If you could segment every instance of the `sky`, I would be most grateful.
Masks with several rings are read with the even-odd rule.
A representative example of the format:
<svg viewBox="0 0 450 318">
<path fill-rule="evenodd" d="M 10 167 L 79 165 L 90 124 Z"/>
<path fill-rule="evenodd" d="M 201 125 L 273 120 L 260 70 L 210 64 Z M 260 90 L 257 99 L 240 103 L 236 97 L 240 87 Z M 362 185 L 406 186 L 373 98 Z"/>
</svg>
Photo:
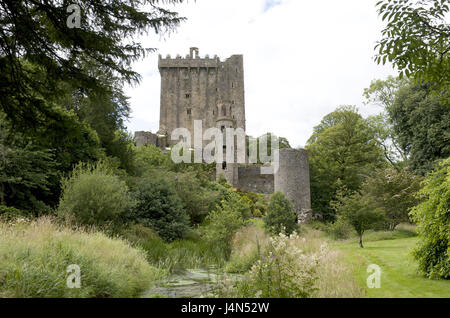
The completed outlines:
<svg viewBox="0 0 450 318">
<path fill-rule="evenodd" d="M 151 34 L 138 38 L 144 46 L 158 48 L 157 52 L 134 64 L 132 68 L 142 75 L 142 80 L 138 86 L 126 86 L 125 92 L 129 96 L 132 113 L 127 126 L 130 132 L 143 130 L 155 132 L 159 129 L 160 79 L 158 68 L 158 55 L 187 56 L 190 47 L 199 47 L 200 57 L 218 55 L 222 61 L 234 54 L 244 54 L 244 77 L 246 112 L 246 134 L 257 137 L 268 131 L 288 139 L 292 147 L 304 147 L 313 130 L 323 117 L 341 105 L 356 105 L 363 116 L 379 113 L 380 108 L 374 105 L 364 105 L 363 91 L 373 79 L 382 79 L 397 74 L 391 65 L 378 65 L 373 61 L 375 42 L 381 39 L 381 31 L 384 26 L 376 11 L 375 4 L 378 0 L 221 0 L 191 0 L 184 4 L 167 7 L 187 18 L 175 32 L 163 36 Z"/>
</svg>

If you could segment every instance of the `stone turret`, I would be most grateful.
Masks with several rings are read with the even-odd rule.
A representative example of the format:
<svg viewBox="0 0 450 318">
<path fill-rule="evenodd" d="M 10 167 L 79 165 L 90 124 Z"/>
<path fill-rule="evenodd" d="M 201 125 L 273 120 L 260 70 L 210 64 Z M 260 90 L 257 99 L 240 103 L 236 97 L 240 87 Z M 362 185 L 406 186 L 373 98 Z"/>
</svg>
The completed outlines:
<svg viewBox="0 0 450 318">
<path fill-rule="evenodd" d="M 310 192 L 310 181 L 308 155 L 307 150 L 303 149 L 298 149 L 284 148 L 279 150 L 279 168 L 274 177 L 274 190 L 282 192 L 291 203 L 292 203 L 294 211 L 298 217 L 298 221 L 303 223 L 309 220 L 312 216 Z"/>
</svg>

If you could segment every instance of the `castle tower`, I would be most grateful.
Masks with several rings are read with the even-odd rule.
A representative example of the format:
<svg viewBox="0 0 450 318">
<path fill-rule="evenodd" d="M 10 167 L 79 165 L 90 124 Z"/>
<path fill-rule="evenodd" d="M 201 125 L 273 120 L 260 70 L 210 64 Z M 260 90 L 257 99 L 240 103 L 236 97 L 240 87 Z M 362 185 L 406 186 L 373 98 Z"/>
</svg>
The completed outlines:
<svg viewBox="0 0 450 318">
<path fill-rule="evenodd" d="M 169 54 L 166 58 L 159 57 L 158 65 L 161 76 L 160 121 L 160 129 L 157 135 L 167 135 L 170 144 L 177 143 L 170 140 L 171 133 L 176 128 L 186 128 L 190 131 L 193 141 L 193 134 L 194 120 L 202 120 L 203 131 L 209 128 L 217 126 L 217 121 L 220 116 L 218 106 L 219 101 L 228 101 L 227 116 L 235 122 L 235 128 L 239 127 L 245 130 L 245 111 L 244 88 L 243 55 L 234 55 L 222 62 L 217 56 L 210 58 L 207 54 L 204 58 L 200 58 L 198 48 L 192 47 L 189 54 L 183 59 L 180 55 L 172 59 Z"/>
<path fill-rule="evenodd" d="M 292 203 L 294 211 L 298 217 L 298 222 L 307 222 L 312 216 L 310 192 L 310 181 L 308 155 L 307 150 L 303 149 L 298 149 L 284 148 L 279 150 L 279 168 L 274 177 L 274 190 L 282 192 L 291 203 Z"/>
<path fill-rule="evenodd" d="M 231 184 L 236 187 L 238 183 L 238 169 L 236 148 L 237 142 L 235 137 L 233 134 L 233 141 L 230 149 L 228 148 L 227 143 L 227 128 L 236 128 L 235 121 L 232 117 L 231 112 L 232 108 L 229 103 L 218 102 L 218 116 L 216 122 L 216 127 L 222 132 L 223 138 L 223 151 L 222 149 L 223 157 L 222 162 L 216 162 L 216 178 L 219 179 L 221 175 Z M 232 160 L 227 160 L 227 152 L 232 155 Z"/>
</svg>

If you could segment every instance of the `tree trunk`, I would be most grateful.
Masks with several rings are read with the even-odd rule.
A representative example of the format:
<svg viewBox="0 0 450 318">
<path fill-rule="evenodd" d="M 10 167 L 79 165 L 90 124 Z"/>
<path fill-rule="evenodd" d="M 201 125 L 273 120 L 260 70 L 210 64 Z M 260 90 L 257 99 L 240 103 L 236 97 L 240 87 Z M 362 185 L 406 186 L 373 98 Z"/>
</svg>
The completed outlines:
<svg viewBox="0 0 450 318">
<path fill-rule="evenodd" d="M 364 248 L 362 241 L 362 235 L 360 235 L 359 238 L 360 238 L 359 243 L 361 248 Z"/>
</svg>

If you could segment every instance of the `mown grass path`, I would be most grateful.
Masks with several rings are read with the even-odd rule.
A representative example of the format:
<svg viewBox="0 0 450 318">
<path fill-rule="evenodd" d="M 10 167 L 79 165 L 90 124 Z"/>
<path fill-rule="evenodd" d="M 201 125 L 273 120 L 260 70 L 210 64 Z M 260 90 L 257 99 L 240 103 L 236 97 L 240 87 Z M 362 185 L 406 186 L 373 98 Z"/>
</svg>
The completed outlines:
<svg viewBox="0 0 450 318">
<path fill-rule="evenodd" d="M 411 255 L 411 251 L 415 246 L 418 239 L 415 237 L 390 240 L 372 241 L 364 242 L 365 248 L 359 248 L 358 243 L 354 242 L 338 242 L 331 245 L 346 253 L 345 259 L 355 268 L 355 275 L 357 275 L 358 281 L 365 288 L 367 297 L 409 298 L 428 298 L 432 297 L 439 298 L 443 297 L 450 298 L 450 280 L 431 280 L 417 274 L 417 264 Z M 369 264 L 375 264 L 381 267 L 381 287 L 371 289 L 367 288 L 366 280 L 369 275 L 366 271 Z"/>
</svg>

